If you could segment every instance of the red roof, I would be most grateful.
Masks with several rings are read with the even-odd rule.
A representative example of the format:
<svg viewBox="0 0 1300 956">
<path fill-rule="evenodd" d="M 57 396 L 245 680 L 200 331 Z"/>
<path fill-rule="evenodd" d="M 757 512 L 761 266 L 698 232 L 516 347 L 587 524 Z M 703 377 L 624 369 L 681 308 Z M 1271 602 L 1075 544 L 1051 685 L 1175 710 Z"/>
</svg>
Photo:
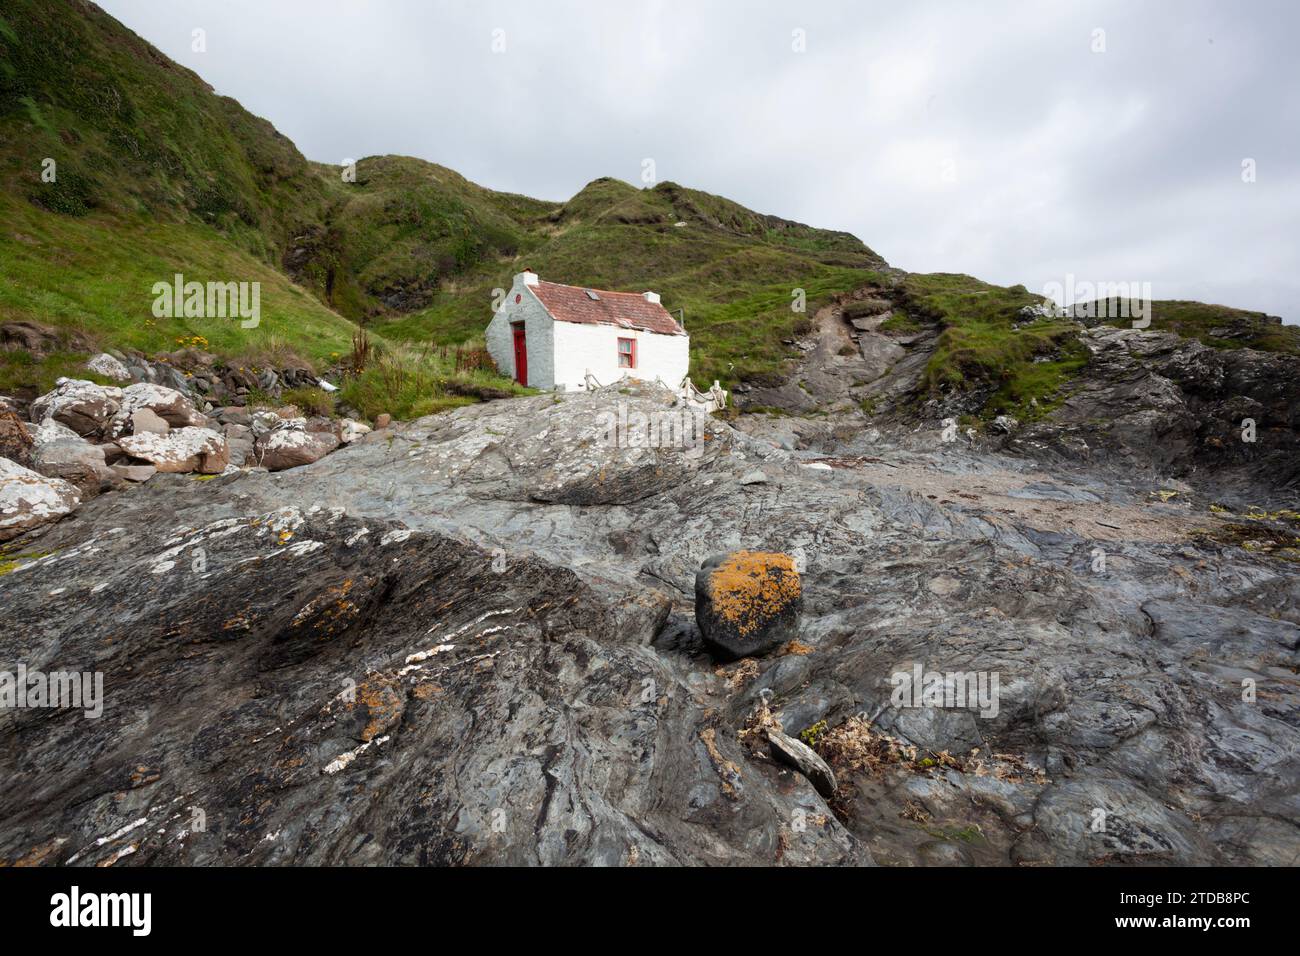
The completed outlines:
<svg viewBox="0 0 1300 956">
<path fill-rule="evenodd" d="M 539 280 L 537 284 L 529 287 L 555 320 L 584 324 L 604 324 L 671 335 L 686 335 L 685 330 L 661 304 L 649 302 L 640 293 L 593 290 Z M 595 300 L 589 295 L 589 291 L 596 294 Z"/>
</svg>

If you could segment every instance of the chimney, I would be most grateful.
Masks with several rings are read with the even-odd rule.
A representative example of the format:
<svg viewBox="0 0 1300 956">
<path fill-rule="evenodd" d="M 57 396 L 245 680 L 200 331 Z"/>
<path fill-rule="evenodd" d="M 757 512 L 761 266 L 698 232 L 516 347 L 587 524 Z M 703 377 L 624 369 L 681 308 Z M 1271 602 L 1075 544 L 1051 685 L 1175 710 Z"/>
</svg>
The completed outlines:
<svg viewBox="0 0 1300 956">
<path fill-rule="evenodd" d="M 642 293 L 644 299 L 648 302 L 654 304 L 660 304 L 661 298 L 658 293 L 651 291 L 647 291 Z"/>
<path fill-rule="evenodd" d="M 536 286 L 539 281 L 537 274 L 527 267 L 522 272 L 516 275 L 516 280 L 522 279 L 524 285 L 529 286 Z"/>
</svg>

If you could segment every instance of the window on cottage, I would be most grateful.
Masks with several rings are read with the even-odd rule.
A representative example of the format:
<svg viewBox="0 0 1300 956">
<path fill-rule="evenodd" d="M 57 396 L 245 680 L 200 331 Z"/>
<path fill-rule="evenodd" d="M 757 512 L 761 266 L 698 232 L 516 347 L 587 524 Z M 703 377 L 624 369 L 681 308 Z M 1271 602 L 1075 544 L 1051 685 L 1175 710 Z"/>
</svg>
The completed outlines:
<svg viewBox="0 0 1300 956">
<path fill-rule="evenodd" d="M 636 363 L 635 340 L 628 338 L 618 338 L 618 366 L 621 368 L 636 368 Z"/>
</svg>

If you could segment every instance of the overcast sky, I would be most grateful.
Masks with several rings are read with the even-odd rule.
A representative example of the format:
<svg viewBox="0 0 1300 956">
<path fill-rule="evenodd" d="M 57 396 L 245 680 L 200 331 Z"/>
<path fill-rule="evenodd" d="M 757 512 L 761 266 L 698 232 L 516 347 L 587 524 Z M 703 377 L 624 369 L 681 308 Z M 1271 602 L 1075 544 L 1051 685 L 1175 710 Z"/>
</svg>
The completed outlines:
<svg viewBox="0 0 1300 956">
<path fill-rule="evenodd" d="M 642 184 L 643 159 L 653 159 L 656 177 L 727 196 L 755 210 L 853 233 L 895 265 L 911 270 L 962 272 L 1039 291 L 1048 283 L 1149 281 L 1156 298 L 1188 298 L 1258 309 L 1300 322 L 1300 2 L 1156 0 L 993 2 L 755 2 L 751 0 L 531 0 L 527 2 L 390 0 L 100 0 L 102 6 L 161 50 L 278 127 L 310 158 L 330 162 L 383 153 L 409 154 L 440 163 L 487 187 L 562 201 L 600 175 Z M 205 30 L 206 52 L 194 51 L 193 30 Z M 1255 182 L 1242 181 L 1246 160 L 1253 160 Z"/>
</svg>

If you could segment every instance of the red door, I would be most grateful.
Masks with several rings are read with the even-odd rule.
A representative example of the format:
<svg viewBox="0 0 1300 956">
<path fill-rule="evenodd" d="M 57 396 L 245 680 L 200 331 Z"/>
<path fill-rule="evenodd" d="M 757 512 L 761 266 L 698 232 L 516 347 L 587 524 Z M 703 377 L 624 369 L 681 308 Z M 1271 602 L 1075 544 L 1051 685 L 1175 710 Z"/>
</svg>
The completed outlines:
<svg viewBox="0 0 1300 956">
<path fill-rule="evenodd" d="M 528 382 L 527 375 L 527 360 L 525 328 L 521 325 L 514 325 L 513 330 L 513 336 L 516 379 L 521 385 L 527 386 Z"/>
</svg>

